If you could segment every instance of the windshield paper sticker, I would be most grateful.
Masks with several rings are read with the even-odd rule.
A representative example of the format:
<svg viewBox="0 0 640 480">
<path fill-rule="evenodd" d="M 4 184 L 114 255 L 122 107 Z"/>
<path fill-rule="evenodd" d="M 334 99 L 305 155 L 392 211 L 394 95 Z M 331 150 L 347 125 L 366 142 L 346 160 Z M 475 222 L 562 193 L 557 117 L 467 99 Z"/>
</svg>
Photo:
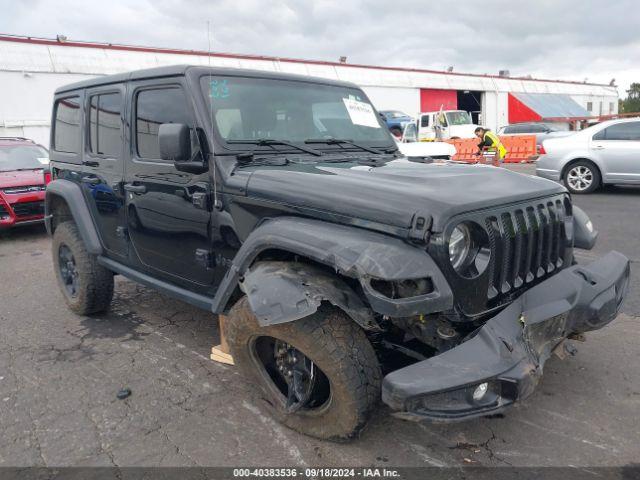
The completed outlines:
<svg viewBox="0 0 640 480">
<path fill-rule="evenodd" d="M 49 162 L 49 158 L 47 157 L 37 157 L 37 160 L 42 164 L 48 164 Z"/>
<path fill-rule="evenodd" d="M 343 101 L 348 112 L 351 120 L 354 125 L 360 125 L 372 128 L 380 128 L 380 125 L 373 109 L 371 105 L 367 103 L 354 100 L 350 98 L 343 98 Z"/>
<path fill-rule="evenodd" d="M 222 80 L 210 80 L 210 94 L 211 98 L 216 99 L 225 99 L 230 96 L 229 87 L 226 79 Z"/>
</svg>

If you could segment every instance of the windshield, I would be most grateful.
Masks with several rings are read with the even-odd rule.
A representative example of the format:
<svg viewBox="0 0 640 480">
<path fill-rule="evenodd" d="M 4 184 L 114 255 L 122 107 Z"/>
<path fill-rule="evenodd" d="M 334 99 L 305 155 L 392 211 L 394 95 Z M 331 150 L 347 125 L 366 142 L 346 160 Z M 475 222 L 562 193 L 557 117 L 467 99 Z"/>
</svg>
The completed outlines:
<svg viewBox="0 0 640 480">
<path fill-rule="evenodd" d="M 23 169 L 41 169 L 49 163 L 49 156 L 47 150 L 42 147 L 35 145 L 0 145 L 0 171 L 9 171 Z"/>
<path fill-rule="evenodd" d="M 472 124 L 471 118 L 468 112 L 464 111 L 453 111 L 451 112 L 446 112 L 446 115 L 449 125 L 465 125 Z"/>
<path fill-rule="evenodd" d="M 389 118 L 400 118 L 409 117 L 409 115 L 399 111 L 385 111 L 387 112 L 382 112 Z"/>
<path fill-rule="evenodd" d="M 202 76 L 201 85 L 205 97 L 210 104 L 215 132 L 233 148 L 238 148 L 239 141 L 280 140 L 301 144 L 310 139 L 347 139 L 366 145 L 380 147 L 395 145 L 389 133 L 363 92 L 359 89 L 295 81 L 223 76 Z"/>
</svg>

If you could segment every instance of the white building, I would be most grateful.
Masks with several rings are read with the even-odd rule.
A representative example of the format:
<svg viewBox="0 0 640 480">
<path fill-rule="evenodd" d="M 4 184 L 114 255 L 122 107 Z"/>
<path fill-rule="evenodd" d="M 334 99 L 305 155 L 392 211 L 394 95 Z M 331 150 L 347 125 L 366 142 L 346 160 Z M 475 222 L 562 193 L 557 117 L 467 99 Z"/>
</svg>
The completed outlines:
<svg viewBox="0 0 640 480">
<path fill-rule="evenodd" d="M 209 65 L 285 72 L 354 82 L 362 87 L 379 110 L 401 110 L 412 115 L 421 111 L 457 108 L 480 113 L 481 123 L 493 129 L 514 122 L 540 119 L 617 113 L 618 93 L 615 86 L 563 81 L 440 72 L 420 69 L 360 65 L 295 59 L 177 50 L 0 35 L 0 136 L 25 136 L 48 146 L 51 107 L 54 90 L 59 86 L 96 76 L 138 69 L 177 64 Z"/>
</svg>

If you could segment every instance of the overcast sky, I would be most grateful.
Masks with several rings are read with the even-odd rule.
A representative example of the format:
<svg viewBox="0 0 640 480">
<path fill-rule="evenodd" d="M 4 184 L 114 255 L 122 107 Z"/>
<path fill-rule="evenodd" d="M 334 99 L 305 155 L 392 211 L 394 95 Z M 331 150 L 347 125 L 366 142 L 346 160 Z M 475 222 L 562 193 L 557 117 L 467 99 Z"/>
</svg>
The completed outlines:
<svg viewBox="0 0 640 480">
<path fill-rule="evenodd" d="M 495 0 L 477 1 L 455 0 L 422 1 L 418 0 L 280 0 L 80 0 L 58 1 L 30 0 L 0 0 L 0 33 L 49 37 L 64 33 L 68 39 L 207 50 L 207 20 L 211 21 L 212 51 L 283 56 L 334 61 L 346 54 L 349 62 L 394 66 L 419 67 L 442 70 L 452 65 L 457 72 L 494 73 L 507 68 L 512 74 L 606 83 L 615 77 L 622 98 L 631 81 L 640 81 L 640 10 L 637 0 L 590 1 L 586 0 Z"/>
</svg>

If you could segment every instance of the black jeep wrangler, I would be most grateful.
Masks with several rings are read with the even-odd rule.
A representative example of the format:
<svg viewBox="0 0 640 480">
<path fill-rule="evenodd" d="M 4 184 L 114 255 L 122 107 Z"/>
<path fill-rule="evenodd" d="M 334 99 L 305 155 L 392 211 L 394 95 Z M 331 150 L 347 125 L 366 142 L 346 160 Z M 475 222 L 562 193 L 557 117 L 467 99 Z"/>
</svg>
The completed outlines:
<svg viewBox="0 0 640 480">
<path fill-rule="evenodd" d="M 266 407 L 285 425 L 318 438 L 350 438 L 360 431 L 380 397 L 400 417 L 449 421 L 496 413 L 532 393 L 541 376 L 544 364 L 554 350 L 560 353 L 566 339 L 604 326 L 616 317 L 628 287 L 629 261 L 614 251 L 586 266 L 574 264 L 573 247 L 591 248 L 597 235 L 585 214 L 575 207 L 565 189 L 554 182 L 484 165 L 432 164 L 403 157 L 364 92 L 353 84 L 282 74 L 229 69 L 182 66 L 146 70 L 88 80 L 56 90 L 51 135 L 52 180 L 46 191 L 46 225 L 53 238 L 54 269 L 69 309 L 83 316 L 107 310 L 114 291 L 114 273 L 226 317 L 224 332 L 236 366 L 256 388 L 262 389 Z"/>
</svg>

